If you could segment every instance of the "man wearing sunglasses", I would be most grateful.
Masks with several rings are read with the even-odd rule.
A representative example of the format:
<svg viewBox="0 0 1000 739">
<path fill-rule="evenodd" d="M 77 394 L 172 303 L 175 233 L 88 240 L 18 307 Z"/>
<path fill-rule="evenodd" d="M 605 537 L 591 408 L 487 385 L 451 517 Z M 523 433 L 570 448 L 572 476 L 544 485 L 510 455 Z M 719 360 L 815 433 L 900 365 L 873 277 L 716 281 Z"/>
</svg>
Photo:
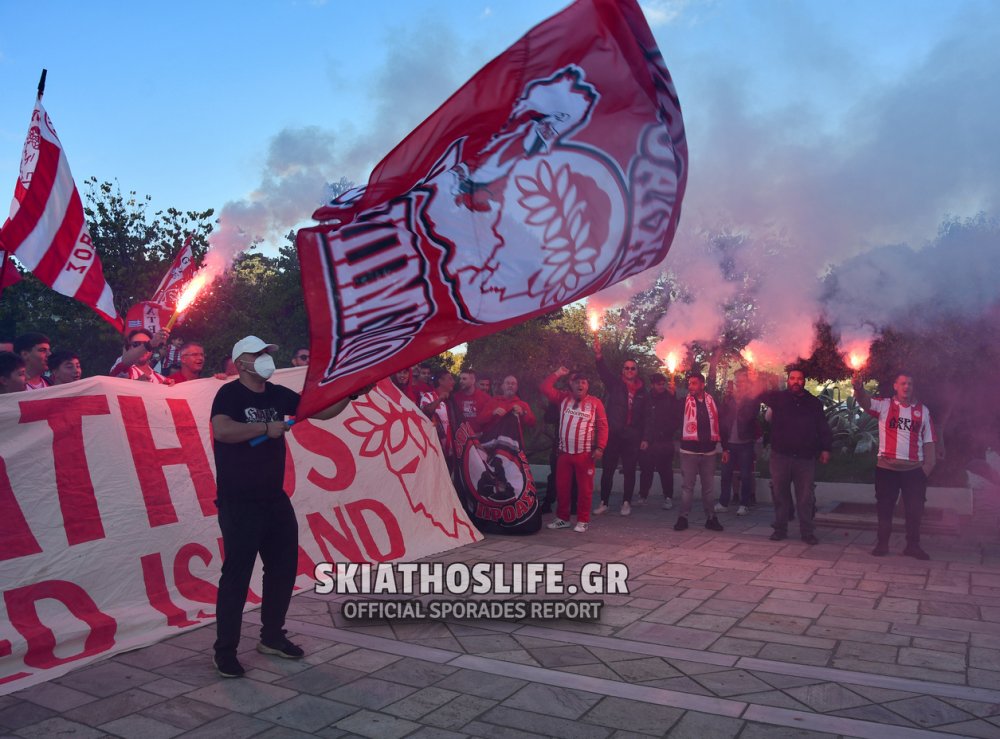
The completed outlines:
<svg viewBox="0 0 1000 739">
<path fill-rule="evenodd" d="M 160 384 L 173 385 L 173 381 L 154 371 L 153 367 L 159 360 L 159 352 L 166 342 L 169 336 L 168 332 L 162 330 L 153 335 L 145 329 L 135 329 L 129 333 L 127 338 L 122 356 L 115 364 L 110 371 L 111 376 Z"/>
<path fill-rule="evenodd" d="M 609 440 L 604 454 L 600 488 L 601 502 L 593 513 L 602 514 L 608 510 L 615 471 L 620 460 L 624 477 L 624 492 L 621 515 L 630 515 L 631 503 L 636 481 L 636 470 L 644 425 L 647 400 L 647 390 L 639 376 L 637 362 L 627 358 L 623 363 L 621 372 L 618 376 L 609 368 L 603 357 L 600 345 L 595 336 L 594 350 L 598 373 L 605 387 L 604 401 L 609 427 Z"/>
</svg>

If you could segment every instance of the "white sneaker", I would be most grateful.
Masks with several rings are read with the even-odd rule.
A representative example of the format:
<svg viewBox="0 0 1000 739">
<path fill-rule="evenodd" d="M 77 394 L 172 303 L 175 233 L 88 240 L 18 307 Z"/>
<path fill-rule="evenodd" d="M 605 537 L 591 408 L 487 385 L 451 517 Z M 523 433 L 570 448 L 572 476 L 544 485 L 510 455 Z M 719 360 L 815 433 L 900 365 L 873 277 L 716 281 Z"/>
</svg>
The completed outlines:
<svg viewBox="0 0 1000 739">
<path fill-rule="evenodd" d="M 665 498 L 661 507 L 665 510 L 671 510 L 673 507 L 673 502 L 672 498 Z"/>
<path fill-rule="evenodd" d="M 622 516 L 626 516 L 630 515 L 631 511 L 631 507 L 630 503 L 626 501 L 627 502 L 623 502 L 620 513 Z"/>
<path fill-rule="evenodd" d="M 571 522 L 557 518 L 550 522 L 547 526 L 548 529 L 561 529 L 568 528 L 572 525 L 569 523 Z"/>
<path fill-rule="evenodd" d="M 714 513 L 727 513 L 729 508 L 718 503 L 714 507 Z"/>
<path fill-rule="evenodd" d="M 578 533 L 585 533 L 588 531 L 589 525 L 587 522 L 578 522 L 574 528 L 574 531 Z"/>
<path fill-rule="evenodd" d="M 603 502 L 593 511 L 594 515 L 600 515 L 605 513 L 609 510 L 609 506 Z"/>
<path fill-rule="evenodd" d="M 736 513 L 737 516 L 746 516 L 751 512 L 747 506 L 741 505 L 738 509 Z"/>
</svg>

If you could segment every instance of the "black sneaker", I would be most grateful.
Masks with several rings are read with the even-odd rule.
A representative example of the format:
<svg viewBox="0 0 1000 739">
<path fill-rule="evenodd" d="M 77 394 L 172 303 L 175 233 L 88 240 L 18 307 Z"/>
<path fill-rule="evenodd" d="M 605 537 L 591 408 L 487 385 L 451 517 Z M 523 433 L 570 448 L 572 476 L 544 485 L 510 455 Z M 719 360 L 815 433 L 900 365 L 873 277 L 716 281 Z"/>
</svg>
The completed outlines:
<svg viewBox="0 0 1000 739">
<path fill-rule="evenodd" d="M 908 544 L 903 551 L 903 555 L 915 558 L 919 560 L 929 560 L 930 556 L 917 544 Z"/>
<path fill-rule="evenodd" d="M 213 662 L 220 676 L 224 678 L 240 678 L 244 676 L 245 670 L 238 660 L 235 655 L 228 655 L 216 654 L 213 660 Z"/>
<path fill-rule="evenodd" d="M 887 544 L 881 543 L 877 543 L 871 552 L 871 555 L 877 557 L 882 557 L 887 556 L 889 552 Z"/>
<path fill-rule="evenodd" d="M 283 635 L 280 638 L 269 643 L 262 640 L 257 644 L 257 651 L 263 654 L 272 655 L 287 659 L 301 659 L 304 655 L 304 650 L 291 642 Z"/>
<path fill-rule="evenodd" d="M 707 520 L 705 524 L 705 528 L 710 530 L 717 531 L 723 531 L 724 528 L 716 516 L 713 516 Z"/>
<path fill-rule="evenodd" d="M 769 537 L 771 541 L 782 541 L 787 538 L 787 534 L 776 530 Z"/>
<path fill-rule="evenodd" d="M 689 525 L 688 522 L 687 517 L 683 516 L 679 516 L 673 528 L 676 531 L 682 531 L 687 529 Z"/>
<path fill-rule="evenodd" d="M 817 545 L 819 542 L 817 537 L 813 534 L 808 534 L 801 537 L 801 540 L 808 545 Z"/>
</svg>

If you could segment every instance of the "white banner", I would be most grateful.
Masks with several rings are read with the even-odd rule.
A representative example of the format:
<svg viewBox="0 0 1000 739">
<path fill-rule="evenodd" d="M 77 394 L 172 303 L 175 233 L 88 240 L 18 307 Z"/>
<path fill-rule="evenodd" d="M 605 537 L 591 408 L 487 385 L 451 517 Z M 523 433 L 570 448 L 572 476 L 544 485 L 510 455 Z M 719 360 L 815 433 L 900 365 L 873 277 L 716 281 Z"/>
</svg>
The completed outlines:
<svg viewBox="0 0 1000 739">
<path fill-rule="evenodd" d="M 210 408 L 221 381 L 206 378 L 169 387 L 106 377 L 96 377 L 48 389 L 0 396 L 0 695 L 41 682 L 112 654 L 140 647 L 213 620 L 223 546 L 216 518 L 214 465 L 210 435 Z M 482 539 L 460 506 L 443 461 L 433 425 L 388 382 L 384 382 L 331 421 L 299 421 L 288 434 L 285 488 L 297 512 L 300 534 L 298 589 L 312 589 L 316 562 L 381 562 L 417 559 Z M 305 376 L 304 368 L 276 372 L 273 381 L 299 391 Z M 259 604 L 261 570 L 258 562 L 247 607 Z"/>
</svg>

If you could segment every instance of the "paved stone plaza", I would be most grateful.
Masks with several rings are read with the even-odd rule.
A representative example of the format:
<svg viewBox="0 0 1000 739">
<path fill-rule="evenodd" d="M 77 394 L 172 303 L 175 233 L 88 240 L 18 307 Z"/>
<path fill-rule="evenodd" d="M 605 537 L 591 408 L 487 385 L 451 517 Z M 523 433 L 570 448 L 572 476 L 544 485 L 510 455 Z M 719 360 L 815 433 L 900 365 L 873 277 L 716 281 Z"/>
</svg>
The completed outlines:
<svg viewBox="0 0 1000 739">
<path fill-rule="evenodd" d="M 675 514 L 651 503 L 628 516 L 596 516 L 588 534 L 547 530 L 528 538 L 493 537 L 436 559 L 440 561 L 565 562 L 568 574 L 592 560 L 628 563 L 630 594 L 607 597 L 600 623 L 475 621 L 347 625 L 336 599 L 304 592 L 293 599 L 288 626 L 291 638 L 308 650 L 304 661 L 285 661 L 256 653 L 256 612 L 247 614 L 240 658 L 249 671 L 243 680 L 221 680 L 210 663 L 214 628 L 201 628 L 153 646 L 121 655 L 0 699 L 0 734 L 25 737 L 321 736 L 410 737 L 618 737 L 639 736 L 767 738 L 849 736 L 876 738 L 945 736 L 1000 737 L 1000 550 L 995 511 L 983 505 L 959 536 L 926 536 L 924 544 L 934 561 L 921 562 L 899 556 L 901 535 L 894 537 L 890 557 L 872 558 L 873 531 L 819 527 L 820 545 L 809 547 L 798 541 L 794 522 L 787 542 L 769 542 L 771 509 L 763 506 L 746 518 L 723 514 L 724 533 L 706 532 L 698 514 L 684 533 L 672 531 Z"/>
</svg>

